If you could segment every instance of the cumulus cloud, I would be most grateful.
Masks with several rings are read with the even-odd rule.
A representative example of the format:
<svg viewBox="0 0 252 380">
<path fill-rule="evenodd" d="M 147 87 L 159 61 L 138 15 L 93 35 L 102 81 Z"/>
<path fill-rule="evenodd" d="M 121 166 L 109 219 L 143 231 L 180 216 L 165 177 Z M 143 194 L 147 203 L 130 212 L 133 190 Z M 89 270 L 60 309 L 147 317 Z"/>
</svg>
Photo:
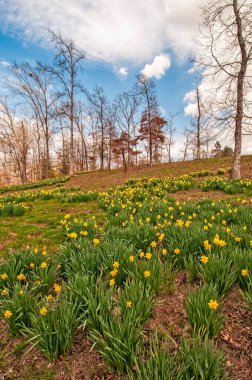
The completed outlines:
<svg viewBox="0 0 252 380">
<path fill-rule="evenodd" d="M 146 64 L 144 68 L 141 72 L 143 75 L 149 78 L 155 77 L 156 79 L 160 79 L 170 67 L 171 63 L 169 56 L 165 54 L 160 55 L 156 56 L 151 64 Z"/>
<path fill-rule="evenodd" d="M 193 35 L 196 31 L 200 12 L 199 6 L 204 5 L 209 0 L 187 0 L 185 5 L 185 0 L 109 0 L 52 0 L 48 1 L 22 0 L 1 0 L 0 5 L 0 16 L 1 26 L 6 32 L 10 31 L 29 41 L 47 43 L 47 34 L 46 29 L 50 28 L 74 40 L 78 47 L 86 51 L 88 58 L 104 61 L 115 64 L 129 63 L 134 64 L 143 64 L 167 49 L 172 49 L 179 58 L 186 58 L 191 50 L 194 49 Z"/>
<path fill-rule="evenodd" d="M 10 64 L 9 62 L 4 60 L 0 60 L 0 66 L 2 66 L 6 68 L 7 68 L 11 65 Z"/>
<path fill-rule="evenodd" d="M 128 68 L 126 67 L 120 67 L 119 71 L 118 69 L 118 73 L 122 78 L 126 78 L 128 75 Z"/>
<path fill-rule="evenodd" d="M 197 114 L 197 107 L 196 103 L 190 103 L 186 105 L 184 109 L 184 112 L 186 116 L 196 116 Z"/>
</svg>

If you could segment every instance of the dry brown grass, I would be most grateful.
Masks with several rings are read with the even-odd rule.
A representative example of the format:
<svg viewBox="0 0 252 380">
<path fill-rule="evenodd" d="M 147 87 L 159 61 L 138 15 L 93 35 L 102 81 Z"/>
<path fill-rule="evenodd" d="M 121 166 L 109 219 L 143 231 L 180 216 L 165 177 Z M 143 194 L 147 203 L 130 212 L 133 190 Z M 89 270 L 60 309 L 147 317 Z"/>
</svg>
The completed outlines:
<svg viewBox="0 0 252 380">
<path fill-rule="evenodd" d="M 147 166 L 130 167 L 126 173 L 121 169 L 117 169 L 109 171 L 97 171 L 83 174 L 79 174 L 71 178 L 67 184 L 66 182 L 66 187 L 79 186 L 84 190 L 101 190 L 122 184 L 126 180 L 130 178 L 153 177 L 176 176 L 187 174 L 191 172 L 206 170 L 214 171 L 216 172 L 220 167 L 226 170 L 231 167 L 232 159 L 228 157 L 226 158 L 215 158 L 203 160 L 199 160 L 161 164 L 156 164 L 151 167 Z M 243 178 L 252 178 L 252 156 L 242 156 L 242 174 Z"/>
</svg>

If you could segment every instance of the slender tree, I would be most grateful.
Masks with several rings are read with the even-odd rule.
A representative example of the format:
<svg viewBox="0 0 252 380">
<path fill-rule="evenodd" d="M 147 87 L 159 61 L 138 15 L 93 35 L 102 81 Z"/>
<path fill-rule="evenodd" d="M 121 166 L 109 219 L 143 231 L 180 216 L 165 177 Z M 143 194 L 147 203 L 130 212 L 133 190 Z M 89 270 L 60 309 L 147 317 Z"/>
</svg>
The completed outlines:
<svg viewBox="0 0 252 380">
<path fill-rule="evenodd" d="M 14 113 L 9 107 L 5 100 L 1 100 L 0 107 L 0 148 L 6 157 L 7 154 L 10 158 L 9 162 L 10 168 L 12 167 L 14 173 L 17 172 L 21 183 L 26 183 L 28 180 L 27 172 L 28 166 L 28 158 L 29 152 L 31 148 L 33 140 L 33 132 L 32 127 L 28 120 L 21 120 L 16 118 Z"/>
<path fill-rule="evenodd" d="M 252 0 L 214 0 L 203 9 L 203 21 L 200 27 L 201 35 L 197 41 L 199 45 L 199 53 L 195 60 L 196 65 L 203 69 L 203 78 L 212 78 L 212 89 L 208 92 L 209 112 L 215 119 L 216 123 L 223 128 L 233 128 L 234 144 L 234 154 L 231 178 L 241 178 L 241 160 L 242 134 L 246 126 L 251 123 L 251 79 L 252 57 Z"/>
<path fill-rule="evenodd" d="M 133 163 L 132 157 L 134 157 L 134 147 L 136 143 L 136 136 L 138 121 L 137 123 L 138 115 L 138 109 L 141 102 L 141 98 L 136 92 L 134 88 L 128 92 L 124 92 L 116 97 L 114 102 L 113 107 L 115 111 L 115 120 L 118 128 L 120 132 L 119 134 L 123 137 L 124 143 L 127 143 L 127 150 L 124 149 L 124 156 L 128 155 L 127 156 L 127 166 Z"/>
<path fill-rule="evenodd" d="M 149 165 L 152 166 L 153 162 L 153 156 L 157 161 L 157 151 L 160 143 L 164 143 L 164 134 L 163 129 L 166 123 L 164 119 L 160 114 L 158 110 L 158 105 L 156 93 L 156 88 L 154 82 L 150 79 L 141 75 L 138 79 L 139 94 L 144 99 L 145 107 L 142 113 L 140 127 L 139 131 L 141 140 L 148 140 L 148 149 Z"/>
<path fill-rule="evenodd" d="M 90 109 L 92 116 L 92 120 L 95 120 L 96 136 L 98 137 L 99 143 L 100 170 L 104 170 L 105 168 L 106 151 L 109 133 L 109 103 L 107 98 L 102 87 L 95 86 L 94 90 L 92 95 L 88 94 L 88 98 L 90 105 Z"/>
<path fill-rule="evenodd" d="M 57 52 L 54 58 L 53 65 L 44 65 L 40 63 L 40 67 L 45 71 L 53 75 L 54 79 L 58 82 L 61 88 L 59 95 L 61 99 L 61 104 L 57 111 L 64 116 L 70 121 L 70 132 L 69 155 L 69 175 L 74 175 L 74 137 L 75 115 L 75 109 L 77 101 L 77 92 L 84 89 L 78 79 L 79 70 L 86 55 L 77 48 L 73 40 L 64 38 L 59 34 L 50 31 L 51 40 L 54 44 Z"/>
</svg>

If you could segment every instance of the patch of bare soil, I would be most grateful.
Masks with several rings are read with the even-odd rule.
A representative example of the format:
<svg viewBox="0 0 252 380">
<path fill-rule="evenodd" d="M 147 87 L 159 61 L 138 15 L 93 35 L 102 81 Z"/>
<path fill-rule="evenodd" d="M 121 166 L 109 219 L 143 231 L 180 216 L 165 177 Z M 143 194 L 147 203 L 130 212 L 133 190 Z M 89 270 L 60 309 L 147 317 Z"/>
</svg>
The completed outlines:
<svg viewBox="0 0 252 380">
<path fill-rule="evenodd" d="M 51 362 L 44 358 L 43 354 L 35 348 L 31 349 L 31 345 L 25 345 L 25 340 L 22 338 L 14 338 L 9 336 L 6 323 L 2 321 L 0 327 L 0 380 L 10 380 L 12 379 L 27 380 L 51 379 L 60 380 L 123 380 L 105 365 L 99 353 L 92 347 L 92 342 L 87 338 L 87 333 L 80 330 L 76 336 L 72 349 L 67 354 L 60 357 L 57 361 Z"/>
<path fill-rule="evenodd" d="M 188 191 L 183 190 L 176 192 L 178 193 L 173 193 L 169 194 L 169 195 L 177 200 L 182 201 L 190 201 L 192 202 L 205 199 L 217 199 L 215 200 L 222 199 L 228 199 L 234 197 L 234 195 L 226 194 L 224 192 L 216 190 L 214 191 L 203 192 L 200 188 L 195 188 Z"/>
<path fill-rule="evenodd" d="M 237 288 L 233 288 L 224 301 L 222 313 L 224 318 L 224 326 L 217 340 L 217 344 L 223 351 L 227 360 L 228 374 L 231 380 L 252 380 L 252 312 L 249 311 L 238 289 Z"/>
<path fill-rule="evenodd" d="M 180 343 L 181 339 L 188 335 L 189 326 L 187 320 L 186 314 L 183 306 L 184 302 L 189 290 L 189 283 L 187 274 L 184 271 L 177 274 L 174 284 L 174 292 L 164 292 L 160 295 L 157 303 L 154 308 L 151 319 L 147 322 L 146 329 L 150 332 L 156 330 L 158 331 L 158 334 L 166 336 L 167 335 L 170 340 L 170 345 L 171 349 L 177 349 Z"/>
<path fill-rule="evenodd" d="M 69 353 L 60 361 L 55 364 L 56 379 L 59 380 L 118 380 L 121 379 L 112 371 L 110 371 L 104 363 L 100 355 L 92 346 L 92 342 L 88 338 L 86 333 L 82 332 L 82 333 L 77 334 L 73 347 Z"/>
<path fill-rule="evenodd" d="M 222 312 L 224 319 L 224 325 L 222 330 L 216 339 L 218 349 L 223 351 L 227 369 L 227 374 L 230 380 L 252 380 L 252 312 L 249 311 L 238 289 L 234 287 L 223 301 L 223 307 Z M 175 288 L 174 292 L 170 293 L 165 292 L 160 295 L 157 303 L 154 308 L 152 318 L 146 323 L 146 328 L 149 333 L 157 330 L 159 335 L 168 337 L 170 346 L 173 351 L 177 350 L 183 338 L 191 336 L 190 328 L 187 319 L 183 305 L 189 290 L 196 286 L 189 283 L 187 274 L 182 272 L 177 275 L 175 282 Z"/>
</svg>

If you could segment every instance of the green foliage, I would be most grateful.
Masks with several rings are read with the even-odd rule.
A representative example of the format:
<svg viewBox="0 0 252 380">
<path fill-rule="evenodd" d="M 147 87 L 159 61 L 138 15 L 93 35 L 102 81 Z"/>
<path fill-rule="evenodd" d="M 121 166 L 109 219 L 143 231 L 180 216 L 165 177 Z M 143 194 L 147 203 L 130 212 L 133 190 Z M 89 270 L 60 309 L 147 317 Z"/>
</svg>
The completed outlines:
<svg viewBox="0 0 252 380">
<path fill-rule="evenodd" d="M 107 363 L 117 368 L 120 373 L 131 370 L 134 364 L 133 359 L 135 353 L 140 342 L 139 342 L 142 335 L 142 330 L 139 318 L 132 318 L 132 313 L 126 313 L 122 316 L 116 309 L 112 309 L 112 315 L 108 315 L 104 318 L 101 317 L 99 330 L 92 329 L 90 334 L 96 345 Z"/>
<path fill-rule="evenodd" d="M 2 194 L 9 191 L 13 191 L 22 190 L 31 189 L 39 187 L 56 185 L 65 183 L 67 181 L 71 178 L 69 177 L 56 177 L 58 178 L 53 178 L 47 179 L 37 182 L 23 184 L 15 185 L 3 186 L 5 187 L 0 187 L 0 194 Z"/>
<path fill-rule="evenodd" d="M 18 217 L 24 215 L 28 207 L 24 205 L 17 204 L 11 203 L 7 203 L 3 205 L 0 204 L 0 216 L 7 216 Z"/>
<path fill-rule="evenodd" d="M 64 295 L 55 302 L 57 303 L 46 305 L 43 301 L 40 305 L 40 311 L 37 307 L 31 316 L 31 327 L 24 330 L 26 334 L 30 337 L 29 341 L 38 346 L 40 350 L 44 353 L 47 358 L 51 360 L 56 359 L 61 355 L 67 352 L 70 348 L 72 344 L 76 330 L 80 324 L 79 309 L 79 305 L 71 299 L 70 295 Z M 41 316 L 40 312 L 43 306 L 46 310 L 46 314 Z"/>
<path fill-rule="evenodd" d="M 194 333 L 199 334 L 203 337 L 208 336 L 210 339 L 218 334 L 222 326 L 223 320 L 219 313 L 218 309 L 211 309 L 209 306 L 209 302 L 214 301 L 218 301 L 218 293 L 215 287 L 211 283 L 210 285 L 206 284 L 202 288 L 195 292 L 190 292 L 188 296 L 184 305 L 188 320 Z"/>
<path fill-rule="evenodd" d="M 222 353 L 218 352 L 211 342 L 207 339 L 202 341 L 199 336 L 193 340 L 192 345 L 188 340 L 184 340 L 181 348 L 178 354 L 178 359 L 180 363 L 180 368 L 176 377 L 177 380 L 222 380 L 226 379 L 225 372 L 223 364 L 223 358 Z"/>
<path fill-rule="evenodd" d="M 221 178 L 215 177 L 204 180 L 200 184 L 200 188 L 201 186 L 202 191 L 206 192 L 212 190 L 220 190 L 228 194 L 249 193 L 251 193 L 252 189 L 252 181 L 250 180 L 229 180 Z"/>
<path fill-rule="evenodd" d="M 2 294 L 0 301 L 0 313 L 5 319 L 8 323 L 10 331 L 14 335 L 20 335 L 25 327 L 31 327 L 31 315 L 36 305 L 37 300 L 32 290 L 29 290 L 28 286 L 23 286 L 17 283 L 11 291 L 6 288 L 6 295 Z M 9 319 L 3 316 L 6 311 L 10 311 L 12 315 Z"/>
<path fill-rule="evenodd" d="M 237 276 L 237 282 L 241 289 L 246 290 L 251 282 L 250 277 L 252 273 L 252 256 L 249 250 L 236 250 L 232 252 L 232 255 Z"/>
<path fill-rule="evenodd" d="M 248 306 L 251 312 L 252 310 L 252 282 L 250 277 L 249 279 L 249 283 L 247 291 L 242 291 L 242 295 L 244 296 L 245 301 L 246 301 Z"/>
<path fill-rule="evenodd" d="M 208 256 L 208 260 L 209 260 L 206 264 L 202 264 L 202 273 L 205 281 L 209 284 L 213 284 L 217 291 L 219 296 L 222 296 L 229 291 L 234 284 L 236 280 L 236 271 L 234 270 L 232 256 L 227 254 L 213 254 Z"/>
<path fill-rule="evenodd" d="M 33 204 L 28 213 L 32 225 L 37 223 L 42 231 L 46 222 L 49 242 L 55 239 L 57 245 L 64 240 L 58 255 L 53 257 L 49 249 L 45 252 L 29 249 L 7 255 L 0 267 L 0 313 L 15 334 L 26 333 L 30 341 L 37 345 L 49 359 L 56 359 L 70 349 L 77 328 L 82 325 L 87 326 L 90 337 L 108 364 L 130 379 L 189 379 L 206 380 L 224 379 L 221 356 L 207 339 L 214 338 L 220 331 L 223 321 L 219 312 L 221 299 L 235 282 L 239 284 L 250 308 L 252 303 L 250 282 L 251 264 L 251 208 L 246 200 L 233 199 L 229 201 L 204 199 L 198 202 L 180 202 L 170 197 L 170 193 L 195 187 L 197 177 L 212 176 L 212 171 L 207 170 L 175 178 L 130 179 L 125 184 L 101 193 L 83 192 L 78 188 L 59 188 L 11 194 L 1 198 L 2 205 L 13 204 L 22 206 L 24 201 Z M 183 342 L 181 348 L 171 352 L 157 334 L 148 341 L 144 334 L 144 325 L 150 317 L 158 293 L 163 290 L 171 291 L 176 271 L 186 269 L 195 288 L 202 280 L 204 285 L 197 291 L 190 292 L 184 304 L 193 337 Z M 203 186 L 216 186 L 228 192 L 240 189 L 245 193 L 250 190 L 250 181 L 229 182 L 223 179 L 213 177 L 202 182 Z M 33 298 L 28 302 L 19 301 L 22 296 Z M 56 295 L 55 283 L 61 286 L 60 293 Z M 87 215 L 98 211 L 98 215 L 89 219 Z M 87 210 L 80 202 L 89 202 Z M 20 289 L 25 289 L 25 294 L 19 294 Z M 99 212 L 97 202 L 104 211 Z M 23 279 L 16 278 L 22 273 Z M 35 208 L 39 215 L 35 217 Z"/>
<path fill-rule="evenodd" d="M 169 348 L 166 342 L 159 342 L 157 335 L 158 334 L 154 334 L 150 339 L 149 348 L 145 347 L 139 350 L 137 357 L 134 358 L 135 367 L 129 376 L 130 379 L 145 380 L 172 380 L 176 378 L 177 366 L 176 360 L 174 358 L 169 352 Z"/>
</svg>

